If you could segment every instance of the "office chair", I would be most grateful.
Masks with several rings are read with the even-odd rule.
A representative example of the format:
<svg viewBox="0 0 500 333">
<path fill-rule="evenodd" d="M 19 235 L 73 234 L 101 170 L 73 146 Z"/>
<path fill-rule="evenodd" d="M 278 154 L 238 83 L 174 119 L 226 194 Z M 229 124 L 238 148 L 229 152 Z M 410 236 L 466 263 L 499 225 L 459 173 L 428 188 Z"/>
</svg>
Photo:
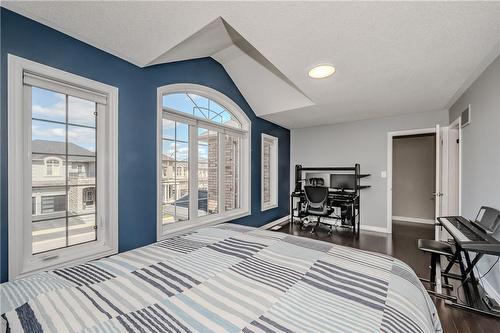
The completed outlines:
<svg viewBox="0 0 500 333">
<path fill-rule="evenodd" d="M 320 218 L 328 216 L 332 213 L 332 209 L 328 205 L 328 188 L 323 186 L 305 186 L 304 189 L 306 200 L 305 214 L 310 215 L 317 216 L 317 223 L 313 227 L 311 231 L 312 235 L 315 231 L 316 227 L 321 223 Z M 331 234 L 334 228 L 330 225 L 330 229 L 329 234 Z"/>
</svg>

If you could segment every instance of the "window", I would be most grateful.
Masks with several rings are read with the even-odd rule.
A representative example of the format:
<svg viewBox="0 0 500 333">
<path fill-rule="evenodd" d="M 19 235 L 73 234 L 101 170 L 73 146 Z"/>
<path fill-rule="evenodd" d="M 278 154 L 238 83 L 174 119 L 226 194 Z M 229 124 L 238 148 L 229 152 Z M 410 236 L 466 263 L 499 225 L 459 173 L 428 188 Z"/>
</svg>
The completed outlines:
<svg viewBox="0 0 500 333">
<path fill-rule="evenodd" d="M 9 235 L 9 280 L 39 270 L 55 267 L 74 260 L 95 258 L 117 253 L 117 89 L 112 87 L 20 58 L 8 55 L 9 67 L 8 125 L 9 137 Z M 31 213 L 27 216 L 25 206 L 31 196 Z M 31 189 L 21 188 L 15 184 L 29 184 Z"/>
<path fill-rule="evenodd" d="M 236 209 L 240 207 L 240 203 L 239 199 L 240 195 L 240 147 L 239 138 L 231 135 L 224 135 L 224 150 L 223 154 L 224 160 L 223 173 L 224 177 L 223 184 L 223 190 L 225 194 L 225 210 L 231 210 Z"/>
<path fill-rule="evenodd" d="M 173 192 L 166 196 L 166 201 L 163 202 L 162 213 L 163 223 L 168 223 L 182 221 L 189 219 L 189 158 L 189 142 L 188 125 L 184 123 L 163 119 L 162 150 L 162 168 L 175 170 L 175 173 L 164 173 L 162 179 L 163 189 L 173 187 Z"/>
<path fill-rule="evenodd" d="M 82 192 L 83 194 L 83 205 L 85 206 L 89 206 L 94 205 L 95 189 L 95 187 L 90 187 L 88 188 L 84 188 Z"/>
<path fill-rule="evenodd" d="M 56 195 L 42 196 L 41 199 L 41 213 L 43 214 L 47 214 L 49 213 L 65 211 L 66 209 L 66 196 L 67 195 L 64 194 L 60 195 Z"/>
<path fill-rule="evenodd" d="M 249 179 L 250 143 L 249 138 L 250 122 L 242 110 L 233 102 L 221 93 L 206 87 L 188 84 L 178 84 L 159 88 L 158 94 L 159 113 L 158 117 L 159 153 L 161 163 L 158 167 L 158 203 L 159 207 L 158 230 L 159 239 L 166 233 L 206 223 L 217 223 L 249 214 L 250 183 Z"/>
<path fill-rule="evenodd" d="M 198 216 L 203 216 L 218 213 L 218 189 L 219 185 L 218 180 L 218 173 L 219 145 L 218 132 L 204 128 L 198 128 L 198 191 L 197 195 L 198 205 Z"/>
<path fill-rule="evenodd" d="M 162 106 L 164 111 L 170 111 L 182 113 L 218 124 L 231 127 L 241 128 L 241 123 L 233 114 L 220 104 L 209 98 L 199 94 L 187 91 L 185 92 L 170 93 L 162 96 Z"/>
<path fill-rule="evenodd" d="M 46 169 L 46 175 L 49 176 L 59 176 L 60 174 L 60 161 L 56 159 L 49 159 L 45 161 Z"/>
<path fill-rule="evenodd" d="M 266 134 L 262 134 L 261 157 L 262 168 L 261 169 L 261 210 L 265 210 L 277 207 L 278 205 L 278 138 Z"/>
</svg>

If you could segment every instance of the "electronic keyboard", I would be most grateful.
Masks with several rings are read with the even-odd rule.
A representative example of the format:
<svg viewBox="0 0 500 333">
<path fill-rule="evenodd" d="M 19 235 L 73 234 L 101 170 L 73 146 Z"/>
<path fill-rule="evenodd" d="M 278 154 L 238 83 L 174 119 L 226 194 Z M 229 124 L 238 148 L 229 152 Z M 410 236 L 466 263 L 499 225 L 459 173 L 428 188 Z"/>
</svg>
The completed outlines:
<svg viewBox="0 0 500 333">
<path fill-rule="evenodd" d="M 449 216 L 447 217 L 438 217 L 437 219 L 439 222 L 455 240 L 458 246 L 459 246 L 464 250 L 480 253 L 495 255 L 500 256 L 500 241 L 496 239 L 487 233 L 480 227 L 478 223 L 472 222 L 460 216 Z"/>
</svg>

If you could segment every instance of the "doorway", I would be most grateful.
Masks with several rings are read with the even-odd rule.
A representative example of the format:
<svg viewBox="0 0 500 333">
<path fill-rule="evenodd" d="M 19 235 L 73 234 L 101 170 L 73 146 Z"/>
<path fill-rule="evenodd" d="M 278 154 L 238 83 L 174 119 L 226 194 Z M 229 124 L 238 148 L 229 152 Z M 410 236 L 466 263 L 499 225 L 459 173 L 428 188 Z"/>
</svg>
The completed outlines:
<svg viewBox="0 0 500 333">
<path fill-rule="evenodd" d="M 433 189 L 429 193 L 429 189 L 420 192 L 419 200 L 428 204 L 432 202 L 434 209 L 434 215 L 429 214 L 423 218 L 411 216 L 401 216 L 399 217 L 412 218 L 412 222 L 422 222 L 422 225 L 432 219 L 436 216 L 440 216 L 442 211 L 442 202 L 447 200 L 446 195 L 441 192 L 442 185 L 441 182 L 442 178 L 447 179 L 447 175 L 441 175 L 442 171 L 446 174 L 446 167 L 442 169 L 443 156 L 447 156 L 447 135 L 442 136 L 441 131 L 446 132 L 448 128 L 441 128 L 439 124 L 434 127 L 428 128 L 388 132 L 387 137 L 387 172 L 382 171 L 382 177 L 387 177 L 387 194 L 386 227 L 387 233 L 392 233 L 393 209 L 393 153 L 394 139 L 397 138 L 427 136 L 431 135 L 434 143 L 434 174 L 435 172 Z M 411 196 L 407 204 L 408 206 L 415 205 L 412 201 Z M 445 194 L 447 191 L 447 186 L 443 187 Z M 411 158 L 411 155 L 406 158 Z M 413 189 L 410 193 L 415 191 Z"/>
<path fill-rule="evenodd" d="M 393 149 L 392 154 L 393 165 L 392 170 L 392 220 L 414 223 L 419 223 L 434 224 L 435 217 L 435 196 L 434 196 L 436 180 L 436 133 L 423 133 L 421 134 L 414 134 L 394 136 L 392 140 Z"/>
</svg>

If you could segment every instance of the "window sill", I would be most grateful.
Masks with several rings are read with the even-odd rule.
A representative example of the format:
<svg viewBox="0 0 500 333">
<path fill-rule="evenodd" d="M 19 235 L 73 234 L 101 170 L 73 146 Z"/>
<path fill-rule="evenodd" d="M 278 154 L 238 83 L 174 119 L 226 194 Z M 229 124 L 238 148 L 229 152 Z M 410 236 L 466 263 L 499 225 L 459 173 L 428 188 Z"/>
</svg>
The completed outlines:
<svg viewBox="0 0 500 333">
<path fill-rule="evenodd" d="M 13 280 L 25 277 L 38 272 L 59 268 L 69 265 L 77 265 L 92 260 L 112 255 L 118 253 L 117 247 L 106 246 L 101 243 L 91 244 L 93 245 L 85 244 L 80 246 L 76 245 L 69 250 L 66 248 L 58 250 L 55 250 L 45 254 L 45 256 L 41 254 L 32 256 L 30 259 L 24 262 L 20 272 L 10 280 Z M 52 260 L 43 258 L 49 258 L 55 256 L 59 256 Z"/>
<path fill-rule="evenodd" d="M 208 218 L 201 218 L 196 220 L 186 221 L 179 222 L 170 224 L 163 226 L 162 234 L 157 241 L 160 241 L 173 235 L 186 232 L 187 231 L 219 224 L 250 215 L 250 210 L 237 209 L 226 213 L 224 215 L 220 215 Z"/>
<path fill-rule="evenodd" d="M 278 207 L 278 204 L 262 204 L 261 212 L 262 211 L 264 211 L 276 208 Z"/>
</svg>

